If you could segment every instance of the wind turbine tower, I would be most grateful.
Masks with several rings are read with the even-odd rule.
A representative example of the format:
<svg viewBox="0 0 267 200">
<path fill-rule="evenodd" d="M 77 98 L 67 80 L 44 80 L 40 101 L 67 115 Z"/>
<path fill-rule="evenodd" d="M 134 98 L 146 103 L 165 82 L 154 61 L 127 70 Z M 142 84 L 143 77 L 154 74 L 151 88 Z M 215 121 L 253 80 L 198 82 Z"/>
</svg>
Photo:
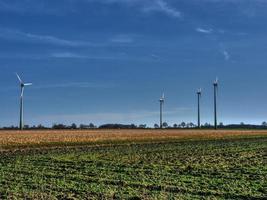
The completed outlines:
<svg viewBox="0 0 267 200">
<path fill-rule="evenodd" d="M 197 91 L 198 103 L 198 128 L 201 128 L 201 120 L 200 117 L 201 119 L 200 112 L 200 101 L 202 94 L 202 89 L 200 89 Z"/>
<path fill-rule="evenodd" d="M 213 84 L 214 88 L 214 127 L 216 131 L 218 127 L 217 126 L 217 102 L 218 88 L 218 79 L 217 77 Z"/>
<path fill-rule="evenodd" d="M 16 72 L 16 75 L 19 81 L 20 85 L 21 92 L 20 95 L 20 121 L 19 126 L 20 130 L 23 130 L 24 126 L 23 122 L 24 112 L 24 92 L 25 86 L 30 86 L 33 84 L 31 83 L 24 83 L 18 74 Z"/>
<path fill-rule="evenodd" d="M 162 130 L 163 126 L 163 116 L 162 118 L 163 112 L 163 106 L 165 101 L 165 97 L 164 92 L 163 94 L 159 101 L 160 103 L 160 127 Z"/>
</svg>

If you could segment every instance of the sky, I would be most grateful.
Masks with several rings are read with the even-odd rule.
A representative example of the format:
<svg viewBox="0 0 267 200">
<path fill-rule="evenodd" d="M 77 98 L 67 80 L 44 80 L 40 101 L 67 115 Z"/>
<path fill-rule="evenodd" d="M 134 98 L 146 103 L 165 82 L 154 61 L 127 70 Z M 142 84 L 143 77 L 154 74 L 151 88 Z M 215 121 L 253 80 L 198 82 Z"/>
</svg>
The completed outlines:
<svg viewBox="0 0 267 200">
<path fill-rule="evenodd" d="M 184 121 L 197 123 L 197 88 L 203 88 L 201 103 L 202 123 L 213 123 L 213 88 L 212 84 L 216 77 L 219 77 L 218 121 L 227 124 L 244 122 L 259 124 L 267 119 L 267 0 L 56 0 L 0 0 L 0 126 L 17 125 L 19 120 L 19 84 L 15 75 L 16 71 L 25 82 L 32 82 L 33 86 L 27 87 L 25 91 L 25 124 L 35 125 L 42 124 L 50 126 L 54 123 L 101 124 L 107 123 L 144 124 L 151 126 L 159 122 L 159 98 L 164 91 L 166 98 L 164 109 L 164 120 L 170 125 Z"/>
</svg>

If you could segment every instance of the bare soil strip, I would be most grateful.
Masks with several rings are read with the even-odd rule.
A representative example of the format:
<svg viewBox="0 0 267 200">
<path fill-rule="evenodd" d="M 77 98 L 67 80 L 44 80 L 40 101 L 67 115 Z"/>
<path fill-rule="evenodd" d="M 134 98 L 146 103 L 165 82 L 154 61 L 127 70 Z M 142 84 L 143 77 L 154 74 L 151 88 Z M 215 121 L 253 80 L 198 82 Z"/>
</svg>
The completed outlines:
<svg viewBox="0 0 267 200">
<path fill-rule="evenodd" d="M 244 137 L 267 136 L 267 131 L 257 130 L 221 130 L 217 131 L 211 130 L 152 130 L 147 130 L 51 130 L 17 131 L 0 131 L 0 151 L 7 149 L 15 149 L 19 148 L 20 149 L 32 147 L 50 147 L 66 146 L 104 144 L 124 142 L 154 142 L 167 140 L 198 139 L 222 139 L 236 137 Z"/>
</svg>

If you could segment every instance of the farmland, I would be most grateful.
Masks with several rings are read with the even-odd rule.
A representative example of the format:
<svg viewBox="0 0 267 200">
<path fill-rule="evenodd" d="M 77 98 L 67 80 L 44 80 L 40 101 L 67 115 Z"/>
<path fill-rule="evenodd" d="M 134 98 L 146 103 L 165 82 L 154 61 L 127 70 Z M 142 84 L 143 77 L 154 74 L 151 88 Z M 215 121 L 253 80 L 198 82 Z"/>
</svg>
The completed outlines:
<svg viewBox="0 0 267 200">
<path fill-rule="evenodd" d="M 91 131 L 36 131 L 14 132 L 4 131 L 0 133 L 0 199 L 204 199 L 265 199 L 267 192 L 267 131 L 197 131 L 157 130 L 93 130 Z"/>
</svg>

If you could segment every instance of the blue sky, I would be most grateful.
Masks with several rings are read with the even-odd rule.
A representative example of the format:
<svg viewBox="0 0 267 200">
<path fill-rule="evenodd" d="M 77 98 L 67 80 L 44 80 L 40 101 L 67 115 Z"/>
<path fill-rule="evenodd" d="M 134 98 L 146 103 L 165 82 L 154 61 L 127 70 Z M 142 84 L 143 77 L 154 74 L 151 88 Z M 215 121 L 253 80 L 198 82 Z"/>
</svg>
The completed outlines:
<svg viewBox="0 0 267 200">
<path fill-rule="evenodd" d="M 25 89 L 25 123 L 29 124 L 78 123 L 131 123 L 152 125 L 158 123 L 159 99 L 164 90 L 166 97 L 164 120 L 171 124 L 186 121 L 196 122 L 196 92 L 199 87 L 203 88 L 202 109 L 203 122 L 213 122 L 212 82 L 218 76 L 220 81 L 219 96 L 219 121 L 226 123 L 260 123 L 267 119 L 267 11 L 267 0 L 57 0 L 0 0 L 0 89 L 1 93 L 0 104 L 0 127 L 18 123 L 18 110 L 19 87 L 14 73 L 18 72 L 25 81 L 34 82 L 33 86 Z"/>
</svg>

